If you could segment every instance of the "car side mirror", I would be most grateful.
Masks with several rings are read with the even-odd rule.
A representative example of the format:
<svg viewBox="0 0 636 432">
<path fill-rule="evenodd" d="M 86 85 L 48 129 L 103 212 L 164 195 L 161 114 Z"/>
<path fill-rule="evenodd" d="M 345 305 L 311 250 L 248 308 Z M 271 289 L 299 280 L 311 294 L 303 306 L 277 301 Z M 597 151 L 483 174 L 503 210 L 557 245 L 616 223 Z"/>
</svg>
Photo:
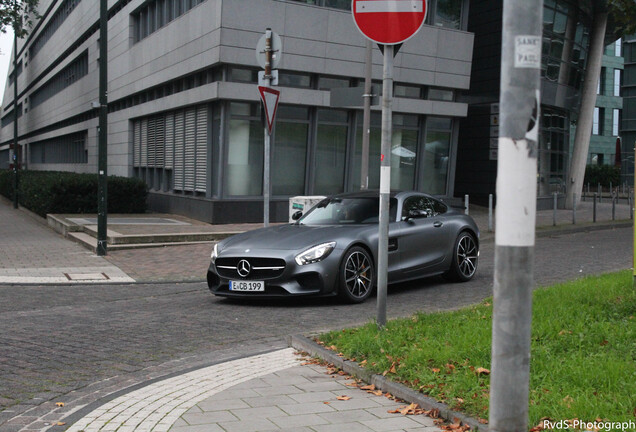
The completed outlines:
<svg viewBox="0 0 636 432">
<path fill-rule="evenodd" d="M 300 219 L 302 217 L 303 213 L 303 212 L 299 210 L 292 214 L 292 220 L 296 221 Z"/>
</svg>

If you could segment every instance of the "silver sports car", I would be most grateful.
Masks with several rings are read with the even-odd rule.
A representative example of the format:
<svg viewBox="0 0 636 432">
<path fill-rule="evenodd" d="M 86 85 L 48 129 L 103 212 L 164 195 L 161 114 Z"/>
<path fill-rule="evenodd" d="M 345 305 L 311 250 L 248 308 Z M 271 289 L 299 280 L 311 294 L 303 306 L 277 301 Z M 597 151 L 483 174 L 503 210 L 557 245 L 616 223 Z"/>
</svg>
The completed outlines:
<svg viewBox="0 0 636 432">
<path fill-rule="evenodd" d="M 375 289 L 378 239 L 379 192 L 364 191 L 333 196 L 325 199 L 305 214 L 294 213 L 295 223 L 259 229 L 230 237 L 216 244 L 212 253 L 207 278 L 209 288 L 214 295 L 238 297 L 326 296 L 338 295 L 347 302 L 363 302 Z M 388 281 L 394 283 L 441 274 L 453 281 L 469 281 L 474 275 L 478 264 L 479 246 L 479 230 L 472 218 L 426 194 L 415 192 L 395 192 L 391 194 L 390 207 Z"/>
</svg>

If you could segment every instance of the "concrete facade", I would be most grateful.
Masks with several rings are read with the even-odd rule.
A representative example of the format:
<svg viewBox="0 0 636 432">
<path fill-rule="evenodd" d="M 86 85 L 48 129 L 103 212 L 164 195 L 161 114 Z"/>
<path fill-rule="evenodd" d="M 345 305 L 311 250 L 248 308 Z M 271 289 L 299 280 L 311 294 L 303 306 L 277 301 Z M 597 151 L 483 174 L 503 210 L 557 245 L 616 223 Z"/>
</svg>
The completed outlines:
<svg viewBox="0 0 636 432">
<path fill-rule="evenodd" d="M 282 0 L 185 0 L 189 9 L 169 22 L 163 16 L 152 31 L 139 40 L 137 20 L 156 3 L 142 0 L 109 0 L 108 175 L 141 176 L 150 184 L 152 209 L 195 215 L 211 222 L 229 222 L 229 216 L 242 217 L 241 223 L 254 220 L 263 194 L 230 195 L 226 170 L 231 143 L 228 135 L 232 116 L 230 106 L 234 102 L 247 103 L 258 108 L 257 82 L 234 79 L 233 70 L 254 74 L 258 69 L 255 46 L 267 27 L 282 37 L 283 51 L 279 71 L 293 78 L 307 79 L 308 85 L 281 85 L 281 106 L 308 109 L 304 183 L 295 186 L 303 195 L 315 192 L 316 110 L 330 110 L 330 90 L 318 85 L 325 77 L 357 86 L 363 81 L 365 40 L 352 23 L 351 11 Z M 97 171 L 97 109 L 90 105 L 98 100 L 98 8 L 96 2 L 85 0 L 41 0 L 40 5 L 41 20 L 26 39 L 18 44 L 18 109 L 23 108 L 18 122 L 22 164 L 26 169 L 90 172 Z M 466 117 L 468 104 L 456 100 L 469 89 L 474 35 L 463 30 L 436 25 L 429 16 L 429 23 L 402 47 L 395 59 L 395 86 L 419 89 L 420 97 L 395 97 L 393 111 L 416 118 L 415 163 L 408 177 L 416 189 L 424 186 L 426 120 L 432 115 L 449 119 L 450 148 L 443 167 L 446 176 L 437 195 L 453 197 L 454 164 L 456 153 L 458 119 Z M 199 106 L 206 125 L 205 142 L 199 150 L 199 164 L 205 157 L 205 169 L 195 190 L 175 190 L 173 170 L 154 164 L 152 170 L 136 167 L 134 122 L 191 108 Z M 347 140 L 343 154 L 348 158 L 340 190 L 355 189 L 355 131 L 362 117 L 360 108 L 346 109 Z M 13 80 L 6 81 L 0 138 L 0 155 L 8 155 L 13 135 Z M 287 195 L 273 193 L 273 220 L 286 218 Z M 376 47 L 373 54 L 373 80 L 381 79 L 382 55 Z M 430 89 L 453 95 L 449 98 L 428 97 Z M 75 156 L 67 158 L 50 156 L 61 148 Z M 64 8 L 70 10 L 62 21 L 57 17 Z M 42 47 L 33 55 L 34 44 Z"/>
</svg>

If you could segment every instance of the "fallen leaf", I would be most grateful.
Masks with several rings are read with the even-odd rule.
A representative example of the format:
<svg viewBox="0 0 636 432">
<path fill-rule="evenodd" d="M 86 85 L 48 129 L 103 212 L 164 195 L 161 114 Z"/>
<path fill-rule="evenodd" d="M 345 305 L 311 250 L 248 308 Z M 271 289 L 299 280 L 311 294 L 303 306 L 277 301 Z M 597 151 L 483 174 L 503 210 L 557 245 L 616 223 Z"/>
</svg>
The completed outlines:
<svg viewBox="0 0 636 432">
<path fill-rule="evenodd" d="M 435 373 L 439 373 L 440 371 L 440 369 L 438 368 L 431 368 L 432 372 Z"/>
<path fill-rule="evenodd" d="M 367 364 L 367 360 L 366 359 L 362 361 L 358 364 L 361 366 L 365 366 Z"/>
<path fill-rule="evenodd" d="M 477 367 L 475 371 L 477 375 L 488 375 L 490 374 L 490 370 L 487 369 L 482 367 Z"/>
<path fill-rule="evenodd" d="M 346 383 L 345 385 L 351 387 L 358 387 L 358 383 L 354 382 L 350 383 Z"/>
<path fill-rule="evenodd" d="M 368 392 L 377 396 L 382 396 L 383 393 L 382 390 L 376 390 L 374 391 L 368 391 Z"/>
<path fill-rule="evenodd" d="M 56 406 L 60 407 L 64 407 L 65 405 L 65 403 L 63 402 L 56 402 Z"/>
<path fill-rule="evenodd" d="M 338 395 L 337 400 L 343 401 L 347 401 L 351 399 L 351 397 L 344 395 L 340 396 L 339 397 Z"/>
<path fill-rule="evenodd" d="M 53 425 L 60 426 L 62 426 L 66 424 L 65 422 L 56 422 L 54 423 L 53 424 Z"/>
<path fill-rule="evenodd" d="M 605 346 L 609 344 L 610 343 L 606 340 L 603 340 L 600 344 L 601 346 Z"/>
<path fill-rule="evenodd" d="M 334 345 L 332 345 L 327 348 L 334 351 L 337 351 L 337 347 Z"/>
<path fill-rule="evenodd" d="M 371 384 L 370 385 L 366 385 L 359 388 L 362 390 L 374 390 L 376 389 L 375 385 Z"/>
<path fill-rule="evenodd" d="M 322 403 L 328 405 L 330 404 L 330 402 L 326 401 Z"/>
</svg>

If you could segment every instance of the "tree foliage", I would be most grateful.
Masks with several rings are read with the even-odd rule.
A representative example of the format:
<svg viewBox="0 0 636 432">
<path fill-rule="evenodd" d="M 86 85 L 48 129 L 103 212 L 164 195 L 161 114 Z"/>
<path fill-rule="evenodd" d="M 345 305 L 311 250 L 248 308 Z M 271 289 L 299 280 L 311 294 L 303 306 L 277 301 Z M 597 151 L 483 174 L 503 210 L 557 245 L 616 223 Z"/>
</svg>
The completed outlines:
<svg viewBox="0 0 636 432">
<path fill-rule="evenodd" d="M 18 38 L 22 38 L 26 36 L 29 30 L 40 17 L 37 11 L 39 0 L 0 0 L 0 31 L 4 33 L 9 27 L 13 29 Z"/>
<path fill-rule="evenodd" d="M 630 35 L 636 33 L 636 0 L 608 0 L 608 8 L 610 20 L 615 24 L 615 34 L 620 37 Z"/>
</svg>

